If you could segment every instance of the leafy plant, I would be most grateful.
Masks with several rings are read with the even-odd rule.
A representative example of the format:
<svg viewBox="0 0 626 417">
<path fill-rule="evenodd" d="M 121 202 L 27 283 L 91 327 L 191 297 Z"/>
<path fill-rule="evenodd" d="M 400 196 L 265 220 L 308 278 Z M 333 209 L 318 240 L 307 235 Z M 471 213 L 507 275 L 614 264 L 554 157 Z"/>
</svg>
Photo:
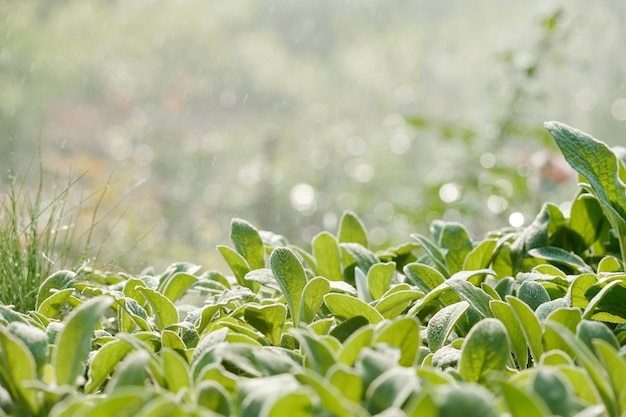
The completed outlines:
<svg viewBox="0 0 626 417">
<path fill-rule="evenodd" d="M 617 202 L 592 189 L 597 182 L 605 189 L 621 178 L 605 174 L 615 160 L 605 151 L 608 164 L 587 160 L 598 155 L 576 150 L 598 146 L 598 141 L 564 126 L 551 124 L 550 131 L 576 135 L 576 140 L 557 139 L 574 165 L 586 173 L 588 183 L 568 214 L 547 203 L 527 228 L 494 230 L 475 242 L 460 224 L 438 221 L 431 225 L 432 236 L 414 235 L 404 244 L 378 251 L 370 250 L 365 226 L 354 213 L 344 213 L 336 233 L 325 231 L 312 238 L 311 250 L 296 246 L 239 218 L 231 222 L 232 247 L 218 247 L 233 275 L 226 275 L 189 263 L 174 263 L 159 275 L 108 273 L 88 268 L 53 273 L 39 286 L 36 309 L 25 313 L 0 304 L 0 415 L 69 417 L 109 415 L 176 416 L 344 416 L 500 416 L 623 416 L 626 412 L 626 312 L 623 306 L 626 278 L 618 247 L 609 238 L 619 224 L 610 218 Z M 607 232 L 593 232 L 584 223 L 589 221 Z"/>
<path fill-rule="evenodd" d="M 71 202 L 70 190 L 80 181 L 81 177 L 69 181 L 51 196 L 48 189 L 57 185 L 47 183 L 44 178 L 43 168 L 40 163 L 37 182 L 34 193 L 30 183 L 30 167 L 23 176 L 13 168 L 8 171 L 8 184 L 2 188 L 2 202 L 0 206 L 0 239 L 2 243 L 0 250 L 0 299 L 3 303 L 13 305 L 16 310 L 24 312 L 35 308 L 35 297 L 42 282 L 53 272 L 64 268 L 75 267 L 88 260 L 96 263 L 103 245 L 94 245 L 95 231 L 99 224 L 98 211 L 103 198 L 106 192 L 106 188 L 75 203 Z M 90 224 L 85 225 L 81 218 L 84 205 L 91 200 L 95 201 L 91 208 Z"/>
</svg>

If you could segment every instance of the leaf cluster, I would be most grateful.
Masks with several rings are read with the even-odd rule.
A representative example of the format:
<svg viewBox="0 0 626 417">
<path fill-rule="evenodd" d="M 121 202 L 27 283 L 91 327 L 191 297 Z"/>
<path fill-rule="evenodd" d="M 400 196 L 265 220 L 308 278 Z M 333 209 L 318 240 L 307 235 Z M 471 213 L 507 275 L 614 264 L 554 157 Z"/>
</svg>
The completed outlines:
<svg viewBox="0 0 626 417">
<path fill-rule="evenodd" d="M 566 157 L 587 180 L 568 213 L 548 203 L 526 228 L 495 230 L 476 242 L 460 223 L 435 221 L 428 236 L 415 234 L 404 244 L 380 250 L 372 249 L 365 226 L 354 213 L 345 212 L 335 233 L 323 232 L 314 237 L 309 249 L 293 246 L 283 236 L 259 230 L 245 220 L 234 219 L 231 224 L 231 245 L 218 248 L 231 270 L 227 275 L 189 263 L 175 263 L 158 275 L 148 269 L 138 276 L 87 269 L 59 272 L 48 277 L 38 289 L 35 309 L 25 314 L 0 305 L 0 416 L 255 416 L 509 416 L 623 416 L 626 412 L 626 276 L 624 262 L 624 168 L 616 154 L 601 142 L 559 123 L 547 125 Z"/>
</svg>

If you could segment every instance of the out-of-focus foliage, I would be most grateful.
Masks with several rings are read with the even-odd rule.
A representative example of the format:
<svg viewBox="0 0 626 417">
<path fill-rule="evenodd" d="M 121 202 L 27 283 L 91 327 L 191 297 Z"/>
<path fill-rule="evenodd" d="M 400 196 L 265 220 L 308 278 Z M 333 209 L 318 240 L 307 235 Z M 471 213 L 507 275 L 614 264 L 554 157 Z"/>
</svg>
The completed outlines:
<svg viewBox="0 0 626 417">
<path fill-rule="evenodd" d="M 572 196 L 575 178 L 540 131 L 545 119 L 562 119 L 604 137 L 618 138 L 626 117 L 626 56 L 620 53 L 626 32 L 622 2 L 598 1 L 591 8 L 586 1 L 530 1 L 517 4 L 490 1 L 437 3 L 424 1 L 314 2 L 137 1 L 69 0 L 52 2 L 8 0 L 0 3 L 0 159 L 1 163 L 30 161 L 32 151 L 41 142 L 46 170 L 63 175 L 86 173 L 80 184 L 87 189 L 99 189 L 113 177 L 104 207 L 125 200 L 123 220 L 118 215 L 108 244 L 120 265 L 138 265 L 138 259 L 158 267 L 183 257 L 201 263 L 218 254 L 214 249 L 231 217 L 245 217 L 264 228 L 307 241 L 323 228 L 334 228 L 342 210 L 357 210 L 372 227 L 369 238 L 377 245 L 418 230 L 437 218 L 463 221 L 475 235 L 497 223 L 527 221 L 545 200 L 564 201 Z"/>
</svg>

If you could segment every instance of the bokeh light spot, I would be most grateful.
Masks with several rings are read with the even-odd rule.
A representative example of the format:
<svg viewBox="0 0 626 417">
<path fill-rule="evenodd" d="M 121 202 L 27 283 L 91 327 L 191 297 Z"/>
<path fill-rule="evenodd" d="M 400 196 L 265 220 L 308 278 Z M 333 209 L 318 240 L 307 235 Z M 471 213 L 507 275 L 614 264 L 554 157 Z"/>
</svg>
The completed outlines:
<svg viewBox="0 0 626 417">
<path fill-rule="evenodd" d="M 626 121 L 626 98 L 621 98 L 619 99 L 614 101 L 612 105 L 611 106 L 611 113 L 614 118 L 619 121 Z"/>
<path fill-rule="evenodd" d="M 456 184 L 452 183 L 445 183 L 440 187 L 439 192 L 439 196 L 442 201 L 446 203 L 451 203 L 457 201 L 460 197 L 460 189 Z"/>
<path fill-rule="evenodd" d="M 314 187 L 306 183 L 299 183 L 292 188 L 290 192 L 290 199 L 293 208 L 305 215 L 313 214 L 317 208 L 317 192 Z"/>
<path fill-rule="evenodd" d="M 524 216 L 522 213 L 518 212 L 513 212 L 509 217 L 509 224 L 514 227 L 520 227 L 524 224 L 525 220 Z"/>
</svg>

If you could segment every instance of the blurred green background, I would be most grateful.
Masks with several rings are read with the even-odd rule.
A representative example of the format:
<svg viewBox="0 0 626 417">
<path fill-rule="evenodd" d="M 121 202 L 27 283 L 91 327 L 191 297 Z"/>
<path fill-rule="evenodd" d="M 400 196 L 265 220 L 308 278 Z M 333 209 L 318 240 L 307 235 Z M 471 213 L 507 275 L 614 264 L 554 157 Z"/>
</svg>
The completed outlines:
<svg viewBox="0 0 626 417">
<path fill-rule="evenodd" d="M 103 250 L 100 261 L 136 272 L 149 264 L 161 269 L 172 262 L 187 260 L 209 267 L 220 262 L 214 245 L 227 243 L 230 218 L 243 217 L 257 226 L 286 236 L 292 243 L 305 244 L 320 230 L 334 230 L 343 210 L 353 210 L 366 222 L 374 246 L 404 242 L 412 232 L 424 232 L 435 218 L 464 222 L 476 237 L 490 229 L 528 224 L 544 201 L 560 203 L 573 197 L 577 181 L 542 128 L 545 120 L 562 120 L 616 146 L 626 142 L 626 3 L 608 0 L 446 1 L 289 1 L 151 0 L 5 0 L 0 3 L 0 155 L 4 184 L 12 173 L 36 181 L 40 162 L 51 197 L 68 178 L 82 177 L 71 189 L 76 201 L 83 201 L 79 222 L 89 223 L 98 200 L 90 193 L 107 188 L 96 218 Z"/>
</svg>

